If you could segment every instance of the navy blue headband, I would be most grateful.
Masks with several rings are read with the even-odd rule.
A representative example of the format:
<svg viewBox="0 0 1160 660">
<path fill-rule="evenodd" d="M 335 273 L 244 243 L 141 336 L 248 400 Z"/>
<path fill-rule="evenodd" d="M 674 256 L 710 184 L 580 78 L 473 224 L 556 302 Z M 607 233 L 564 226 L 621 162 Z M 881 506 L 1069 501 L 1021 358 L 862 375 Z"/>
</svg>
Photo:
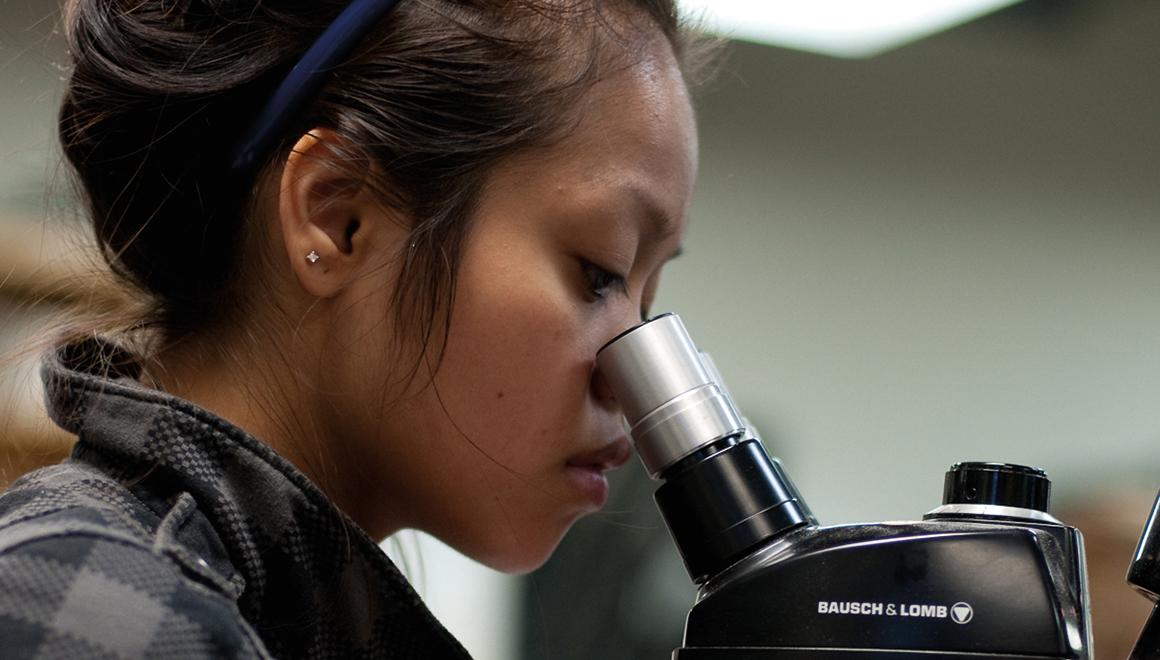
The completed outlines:
<svg viewBox="0 0 1160 660">
<path fill-rule="evenodd" d="M 369 31 L 396 5 L 398 0 L 354 0 L 327 28 L 294 66 L 259 113 L 246 138 L 234 155 L 230 170 L 235 177 L 249 176 L 254 168 L 283 135 L 301 111 L 302 107 L 318 93 L 331 70 L 342 62 Z"/>
</svg>

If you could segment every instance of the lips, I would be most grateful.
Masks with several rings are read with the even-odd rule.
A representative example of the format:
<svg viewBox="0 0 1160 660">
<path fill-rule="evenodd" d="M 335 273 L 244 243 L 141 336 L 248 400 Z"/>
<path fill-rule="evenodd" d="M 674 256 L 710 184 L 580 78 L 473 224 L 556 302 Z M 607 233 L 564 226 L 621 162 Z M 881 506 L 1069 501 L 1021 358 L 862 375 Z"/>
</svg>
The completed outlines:
<svg viewBox="0 0 1160 660">
<path fill-rule="evenodd" d="M 570 480 L 579 492 L 587 500 L 597 509 L 602 508 L 608 497 L 608 483 L 604 473 L 624 464 L 631 455 L 631 448 L 628 440 L 622 437 L 597 450 L 577 455 L 568 461 L 565 470 Z"/>
<path fill-rule="evenodd" d="M 599 449 L 572 457 L 566 464 L 570 467 L 577 467 L 602 472 L 618 468 L 628 461 L 631 456 L 631 446 L 627 438 L 622 436 Z"/>
</svg>

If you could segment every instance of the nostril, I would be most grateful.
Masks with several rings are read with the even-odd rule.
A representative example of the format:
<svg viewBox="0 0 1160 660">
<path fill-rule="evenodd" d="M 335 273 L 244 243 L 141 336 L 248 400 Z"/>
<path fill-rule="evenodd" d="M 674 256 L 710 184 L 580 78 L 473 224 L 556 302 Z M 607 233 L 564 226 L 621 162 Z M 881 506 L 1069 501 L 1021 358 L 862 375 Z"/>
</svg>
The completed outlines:
<svg viewBox="0 0 1160 660">
<path fill-rule="evenodd" d="M 611 405 L 617 404 L 615 394 L 600 370 L 594 368 L 591 380 L 591 384 L 594 395 L 596 399 Z"/>
</svg>

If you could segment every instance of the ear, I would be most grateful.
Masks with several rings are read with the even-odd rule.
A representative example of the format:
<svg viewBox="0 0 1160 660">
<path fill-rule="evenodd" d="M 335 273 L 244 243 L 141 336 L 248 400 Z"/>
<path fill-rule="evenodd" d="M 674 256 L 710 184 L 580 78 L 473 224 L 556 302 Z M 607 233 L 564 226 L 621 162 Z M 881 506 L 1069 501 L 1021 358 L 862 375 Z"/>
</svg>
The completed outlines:
<svg viewBox="0 0 1160 660">
<path fill-rule="evenodd" d="M 406 239 L 406 228 L 386 211 L 361 181 L 351 178 L 338 164 L 340 138 L 330 130 L 314 129 L 302 136 L 293 147 L 282 171 L 278 199 L 279 219 L 285 248 L 293 271 L 301 286 L 312 296 L 326 298 L 335 297 L 361 274 L 377 254 L 380 258 Z"/>
</svg>

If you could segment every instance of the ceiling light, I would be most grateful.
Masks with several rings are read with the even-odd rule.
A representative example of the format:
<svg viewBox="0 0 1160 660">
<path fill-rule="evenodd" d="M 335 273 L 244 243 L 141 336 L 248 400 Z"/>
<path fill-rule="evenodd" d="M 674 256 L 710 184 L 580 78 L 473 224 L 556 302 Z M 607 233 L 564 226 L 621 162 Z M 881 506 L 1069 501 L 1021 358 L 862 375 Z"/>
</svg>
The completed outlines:
<svg viewBox="0 0 1160 660">
<path fill-rule="evenodd" d="M 704 28 L 727 37 L 841 57 L 856 58 L 870 57 L 969 21 L 1015 3 L 1020 0 L 678 0 L 685 14 L 703 20 Z"/>
</svg>

